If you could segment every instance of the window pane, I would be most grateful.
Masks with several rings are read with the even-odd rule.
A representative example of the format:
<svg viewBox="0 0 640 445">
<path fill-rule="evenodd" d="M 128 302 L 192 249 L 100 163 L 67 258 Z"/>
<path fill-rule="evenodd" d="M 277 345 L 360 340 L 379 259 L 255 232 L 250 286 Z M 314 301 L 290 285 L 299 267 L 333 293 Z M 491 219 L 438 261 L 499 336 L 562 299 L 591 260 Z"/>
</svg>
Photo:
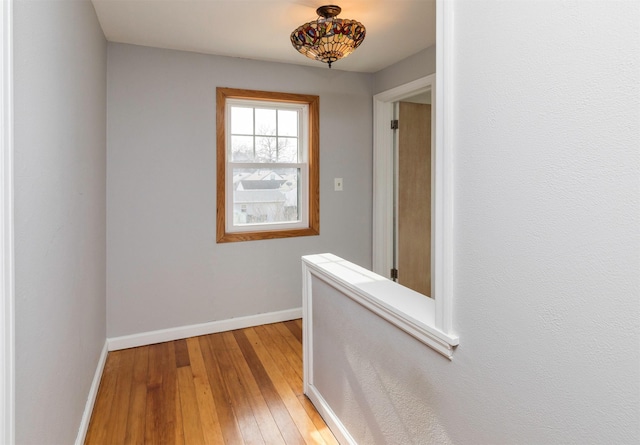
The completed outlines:
<svg viewBox="0 0 640 445">
<path fill-rule="evenodd" d="M 242 162 L 243 161 L 247 161 L 252 162 L 254 157 L 253 152 L 253 136 L 231 136 L 231 139 L 232 161 Z"/>
<path fill-rule="evenodd" d="M 300 173 L 298 168 L 274 169 L 233 169 L 233 217 L 234 225 L 244 225 L 268 223 L 296 222 L 300 220 L 299 211 L 299 195 L 298 180 Z"/>
<path fill-rule="evenodd" d="M 278 136 L 298 136 L 298 111 L 282 110 L 278 110 Z"/>
<path fill-rule="evenodd" d="M 261 109 L 257 108 L 255 111 L 256 124 L 255 129 L 257 135 L 276 136 L 276 109 Z"/>
<path fill-rule="evenodd" d="M 282 138 L 278 138 L 278 162 L 298 162 L 298 153 L 297 138 L 284 138 L 280 137 Z"/>
<path fill-rule="evenodd" d="M 277 137 L 256 137 L 255 161 L 260 162 L 269 163 L 278 162 L 278 156 Z"/>
<path fill-rule="evenodd" d="M 253 108 L 247 108 L 232 106 L 231 109 L 231 133 L 236 134 L 253 135 Z"/>
</svg>

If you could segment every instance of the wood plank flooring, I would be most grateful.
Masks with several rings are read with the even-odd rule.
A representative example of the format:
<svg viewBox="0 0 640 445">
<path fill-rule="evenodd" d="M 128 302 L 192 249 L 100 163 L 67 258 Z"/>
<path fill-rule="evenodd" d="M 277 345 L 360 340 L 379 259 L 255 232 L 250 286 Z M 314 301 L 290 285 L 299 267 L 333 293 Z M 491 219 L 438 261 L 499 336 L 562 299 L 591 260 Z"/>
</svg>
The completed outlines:
<svg viewBox="0 0 640 445">
<path fill-rule="evenodd" d="M 302 321 L 295 320 L 286 322 L 191 338 L 109 353 L 91 419 L 85 445 L 143 444 L 190 445 L 207 444 L 233 445 L 250 444 L 319 444 L 338 445 L 337 441 L 311 403 L 302 392 Z"/>
</svg>

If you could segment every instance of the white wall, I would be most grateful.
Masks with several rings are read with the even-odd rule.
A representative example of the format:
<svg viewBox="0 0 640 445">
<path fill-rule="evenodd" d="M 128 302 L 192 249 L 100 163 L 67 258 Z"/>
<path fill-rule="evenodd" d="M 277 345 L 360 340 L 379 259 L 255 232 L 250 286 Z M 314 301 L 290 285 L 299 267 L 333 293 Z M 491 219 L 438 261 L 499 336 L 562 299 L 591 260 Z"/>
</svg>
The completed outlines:
<svg viewBox="0 0 640 445">
<path fill-rule="evenodd" d="M 16 442 L 20 444 L 70 444 L 75 440 L 90 386 L 105 339 L 106 331 L 105 273 L 106 262 L 106 44 L 90 1 L 17 1 L 14 6 L 15 184 L 16 386 Z"/>
<path fill-rule="evenodd" d="M 306 254 L 330 251 L 365 267 L 371 267 L 372 157 L 372 98 L 373 75 L 343 72 L 320 66 L 313 68 L 109 43 L 108 48 L 108 250 L 107 257 L 108 333 L 111 337 L 289 309 L 301 307 L 301 288 L 300 257 Z M 215 243 L 216 158 L 215 90 L 218 86 L 320 95 L 320 205 L 321 217 L 320 236 L 289 239 L 220 244 Z M 334 177 L 344 178 L 344 192 L 333 192 Z"/>
<path fill-rule="evenodd" d="M 454 324 L 461 341 L 451 362 L 375 317 L 331 288 L 314 289 L 316 384 L 359 443 L 391 443 L 390 438 L 403 437 L 402 443 L 471 444 L 634 444 L 640 441 L 640 106 L 640 3 L 634 2 L 457 1 L 454 7 L 454 108 L 453 113 L 455 193 Z"/>
<path fill-rule="evenodd" d="M 404 59 L 397 63 L 375 73 L 374 82 L 374 94 L 389 90 L 396 87 L 426 76 L 435 73 L 436 69 L 436 48 L 435 45 Z"/>
</svg>

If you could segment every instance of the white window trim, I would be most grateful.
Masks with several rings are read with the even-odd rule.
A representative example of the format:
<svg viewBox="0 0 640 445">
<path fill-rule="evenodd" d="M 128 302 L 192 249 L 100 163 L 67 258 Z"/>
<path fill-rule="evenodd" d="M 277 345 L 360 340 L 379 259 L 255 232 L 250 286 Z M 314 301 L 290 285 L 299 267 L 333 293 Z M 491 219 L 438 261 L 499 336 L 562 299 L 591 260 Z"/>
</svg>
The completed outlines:
<svg viewBox="0 0 640 445">
<path fill-rule="evenodd" d="M 444 0 L 436 0 L 436 73 L 374 96 L 374 211 L 373 234 L 373 271 L 385 277 L 390 271 L 393 245 L 390 240 L 393 224 L 393 192 L 389 186 L 393 180 L 392 142 L 394 136 L 389 124 L 393 117 L 393 103 L 426 88 L 432 88 L 433 131 L 432 158 L 434 188 L 432 196 L 432 259 L 432 274 L 434 298 L 429 300 L 433 306 L 429 314 L 406 314 L 407 318 L 418 317 L 425 323 L 427 333 L 435 330 L 451 340 L 450 345 L 455 346 L 459 340 L 453 329 L 453 211 L 454 206 L 453 185 L 452 120 L 452 38 L 453 12 L 451 2 Z"/>
<path fill-rule="evenodd" d="M 231 116 L 231 106 L 245 106 L 249 108 L 276 109 L 287 109 L 299 111 L 298 128 L 298 158 L 301 162 L 291 163 L 232 162 L 231 148 L 231 123 L 232 119 L 228 118 L 225 123 L 226 175 L 225 198 L 225 225 L 227 233 L 238 233 L 260 231 L 271 231 L 295 229 L 303 229 L 309 227 L 309 167 L 308 156 L 309 152 L 308 139 L 309 130 L 307 127 L 309 119 L 309 106 L 305 104 L 297 104 L 247 99 L 227 99 L 225 106 L 225 112 L 227 116 Z M 298 213 L 301 218 L 297 221 L 274 223 L 259 223 L 235 225 L 233 221 L 233 210 L 234 206 L 233 195 L 233 167 L 238 168 L 260 168 L 269 169 L 290 168 L 299 169 L 300 173 L 298 186 L 299 194 L 299 206 Z"/>
</svg>

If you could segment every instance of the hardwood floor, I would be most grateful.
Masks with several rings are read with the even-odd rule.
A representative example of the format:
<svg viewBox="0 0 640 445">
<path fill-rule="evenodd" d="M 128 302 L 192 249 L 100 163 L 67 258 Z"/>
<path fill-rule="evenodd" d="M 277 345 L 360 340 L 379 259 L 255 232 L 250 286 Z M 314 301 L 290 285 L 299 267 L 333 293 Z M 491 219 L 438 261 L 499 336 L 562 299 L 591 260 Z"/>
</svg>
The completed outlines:
<svg viewBox="0 0 640 445">
<path fill-rule="evenodd" d="M 99 445 L 124 444 L 225 444 L 229 445 L 252 444 L 337 444 L 336 440 L 311 403 L 302 392 L 302 324 L 300 320 L 286 322 L 191 338 L 109 353 L 94 408 L 85 443 Z"/>
</svg>

